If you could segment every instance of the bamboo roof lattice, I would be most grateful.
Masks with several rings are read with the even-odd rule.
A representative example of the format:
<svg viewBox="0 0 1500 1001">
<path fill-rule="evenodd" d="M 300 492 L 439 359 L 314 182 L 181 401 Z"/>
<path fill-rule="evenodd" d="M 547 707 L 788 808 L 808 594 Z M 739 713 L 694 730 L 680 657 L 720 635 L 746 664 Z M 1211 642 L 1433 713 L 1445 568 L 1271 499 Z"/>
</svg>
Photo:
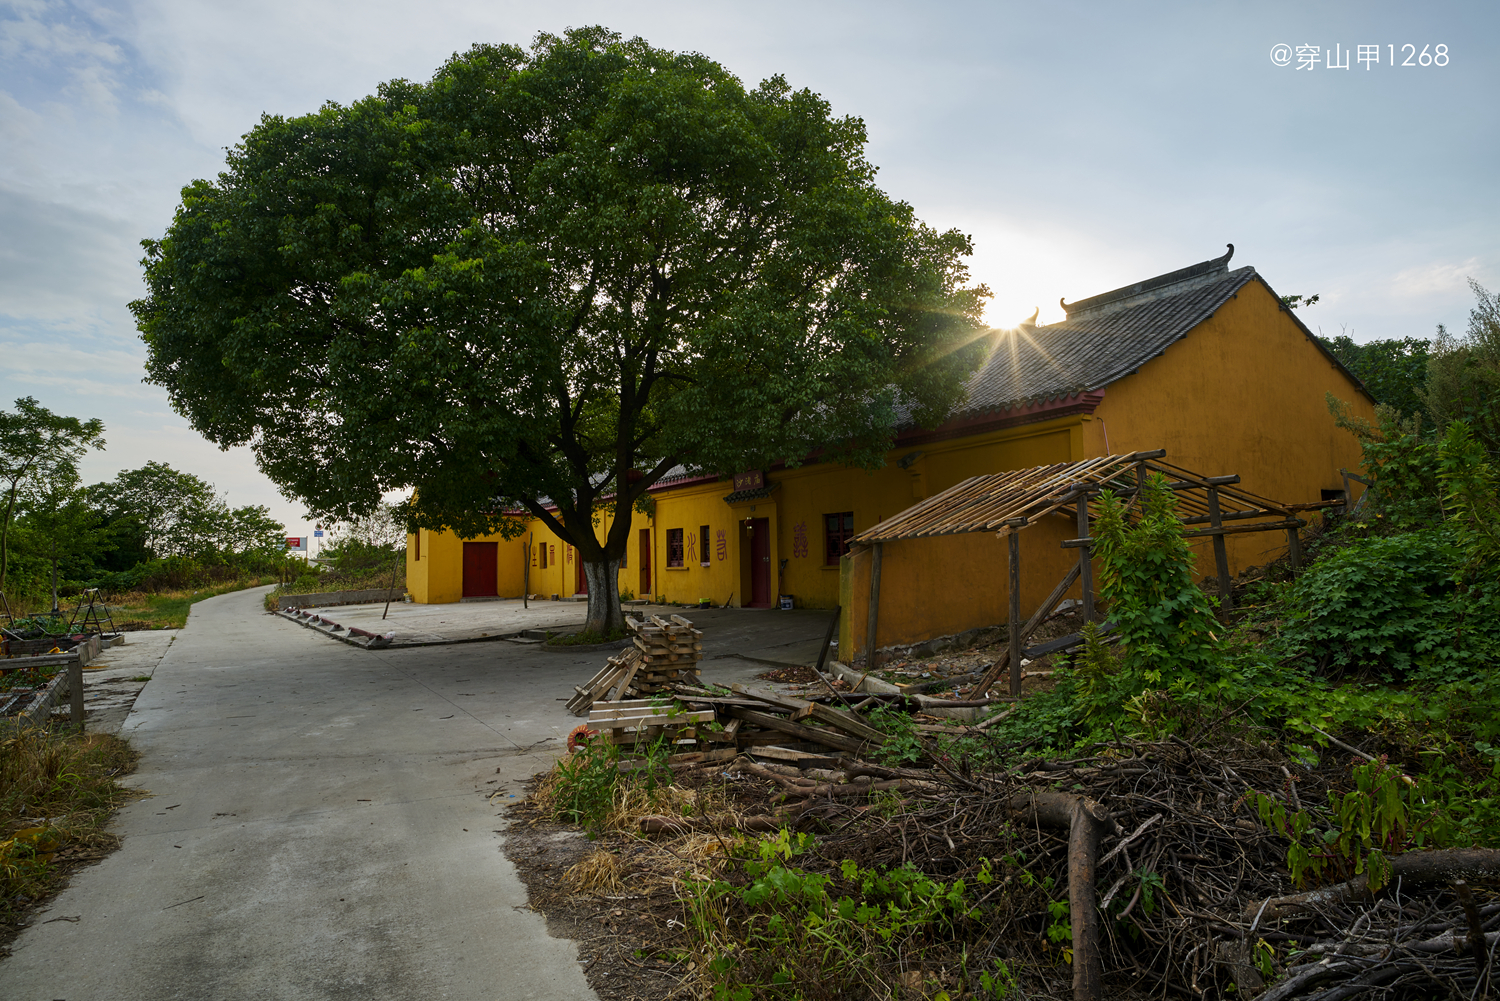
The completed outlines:
<svg viewBox="0 0 1500 1001">
<path fill-rule="evenodd" d="M 1212 521 L 1209 488 L 1215 488 L 1222 522 L 1274 518 L 1282 522 L 1294 518 L 1292 507 L 1236 487 L 1239 476 L 1204 476 L 1163 461 L 1165 450 L 1153 450 L 1047 465 L 970 477 L 855 536 L 854 545 L 980 532 L 1008 535 L 1018 518 L 1032 524 L 1049 513 L 1076 514 L 1076 502 L 1081 495 L 1092 507 L 1106 488 L 1121 497 L 1134 497 L 1141 477 L 1155 472 L 1165 476 L 1178 497 L 1178 515 L 1185 524 L 1203 524 Z"/>
</svg>

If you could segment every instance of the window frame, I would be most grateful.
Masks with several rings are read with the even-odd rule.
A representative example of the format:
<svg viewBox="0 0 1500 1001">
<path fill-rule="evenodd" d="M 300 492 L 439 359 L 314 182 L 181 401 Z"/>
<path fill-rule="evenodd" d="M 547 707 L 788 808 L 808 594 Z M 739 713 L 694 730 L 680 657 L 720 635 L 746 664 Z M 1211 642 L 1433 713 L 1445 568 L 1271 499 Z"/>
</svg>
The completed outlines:
<svg viewBox="0 0 1500 1001">
<path fill-rule="evenodd" d="M 666 550 L 665 566 L 670 569 L 678 569 L 685 568 L 684 528 L 668 528 L 666 532 L 665 546 Z"/>
<path fill-rule="evenodd" d="M 843 555 L 847 554 L 851 540 L 856 533 L 853 526 L 853 511 L 827 513 L 823 514 L 825 553 L 824 566 L 838 566 Z M 830 527 L 831 519 L 841 519 L 837 529 Z"/>
</svg>

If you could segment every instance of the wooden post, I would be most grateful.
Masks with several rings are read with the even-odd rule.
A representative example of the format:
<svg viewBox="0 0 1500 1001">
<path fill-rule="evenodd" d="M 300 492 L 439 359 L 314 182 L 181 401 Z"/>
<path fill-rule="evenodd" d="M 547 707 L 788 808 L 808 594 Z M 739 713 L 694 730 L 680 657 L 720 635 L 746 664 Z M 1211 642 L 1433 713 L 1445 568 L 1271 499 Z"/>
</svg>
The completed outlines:
<svg viewBox="0 0 1500 1001">
<path fill-rule="evenodd" d="M 1013 529 L 1009 536 L 1009 613 L 1008 618 L 1009 634 L 1010 686 L 1012 696 L 1020 696 L 1022 685 L 1021 647 L 1022 643 L 1020 611 L 1020 576 L 1019 533 Z"/>
<path fill-rule="evenodd" d="M 874 670 L 877 635 L 879 599 L 883 543 L 877 541 L 873 546 L 871 560 L 870 583 L 867 618 L 866 667 L 866 675 Z"/>
<path fill-rule="evenodd" d="M 1079 560 L 1079 574 L 1083 606 L 1083 623 L 1094 621 L 1094 603 L 1091 561 L 1091 547 L 1085 545 L 1080 547 Z M 1076 494 L 1077 524 L 1078 539 L 1089 539 L 1088 491 L 1086 486 L 1080 485 Z"/>
<path fill-rule="evenodd" d="M 523 609 L 529 608 L 529 568 L 532 557 L 532 549 L 534 533 L 528 533 L 527 547 L 523 555 Z"/>
<path fill-rule="evenodd" d="M 1220 605 L 1221 612 L 1227 612 L 1233 608 L 1233 596 L 1227 554 L 1226 543 L 1223 534 L 1215 534 L 1212 540 L 1221 600 Z M 1207 491 L 1207 499 L 1211 527 L 1215 529 L 1223 528 L 1217 486 L 1208 486 Z"/>
<path fill-rule="evenodd" d="M 838 606 L 829 624 L 815 668 L 816 672 L 821 675 L 827 658 L 829 646 L 832 642 L 841 617 L 842 607 Z"/>
<path fill-rule="evenodd" d="M 1294 572 L 1300 568 L 1301 556 L 1301 550 L 1299 528 L 1295 527 L 1287 527 L 1289 562 Z"/>
</svg>

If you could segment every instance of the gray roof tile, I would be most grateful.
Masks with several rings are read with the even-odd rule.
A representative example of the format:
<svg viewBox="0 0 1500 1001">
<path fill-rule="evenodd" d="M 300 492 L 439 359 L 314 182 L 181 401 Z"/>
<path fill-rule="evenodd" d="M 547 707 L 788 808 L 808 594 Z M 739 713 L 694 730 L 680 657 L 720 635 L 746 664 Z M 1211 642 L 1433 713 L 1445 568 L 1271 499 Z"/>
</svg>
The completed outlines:
<svg viewBox="0 0 1500 1001">
<path fill-rule="evenodd" d="M 1227 271 L 1227 256 L 1063 307 L 1069 318 L 1059 323 L 994 331 L 995 345 L 990 355 L 970 379 L 968 403 L 961 407 L 959 416 L 971 417 L 1030 405 L 1101 388 L 1138 369 L 1215 312 L 1249 281 L 1258 277 L 1253 266 Z"/>
</svg>

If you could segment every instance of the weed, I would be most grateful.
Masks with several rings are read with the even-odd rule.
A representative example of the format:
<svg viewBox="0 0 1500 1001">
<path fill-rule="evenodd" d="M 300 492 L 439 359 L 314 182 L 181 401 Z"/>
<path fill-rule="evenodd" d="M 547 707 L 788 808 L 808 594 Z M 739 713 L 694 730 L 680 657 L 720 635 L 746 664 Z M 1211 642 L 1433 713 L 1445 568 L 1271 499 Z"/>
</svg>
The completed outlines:
<svg viewBox="0 0 1500 1001">
<path fill-rule="evenodd" d="M 889 765 L 898 765 L 917 762 L 924 753 L 923 743 L 915 727 L 915 722 L 910 714 L 891 707 L 879 706 L 872 710 L 867 718 L 872 725 L 887 735 L 887 740 L 870 754 L 874 761 Z"/>
<path fill-rule="evenodd" d="M 124 741 L 112 735 L 56 733 L 32 728 L 0 741 L 0 846 L 0 923 L 12 923 L 23 910 L 56 887 L 60 872 L 56 851 L 95 850 L 112 846 L 116 840 L 101 829 L 109 814 L 132 795 L 115 780 L 132 769 L 137 756 Z"/>
</svg>

